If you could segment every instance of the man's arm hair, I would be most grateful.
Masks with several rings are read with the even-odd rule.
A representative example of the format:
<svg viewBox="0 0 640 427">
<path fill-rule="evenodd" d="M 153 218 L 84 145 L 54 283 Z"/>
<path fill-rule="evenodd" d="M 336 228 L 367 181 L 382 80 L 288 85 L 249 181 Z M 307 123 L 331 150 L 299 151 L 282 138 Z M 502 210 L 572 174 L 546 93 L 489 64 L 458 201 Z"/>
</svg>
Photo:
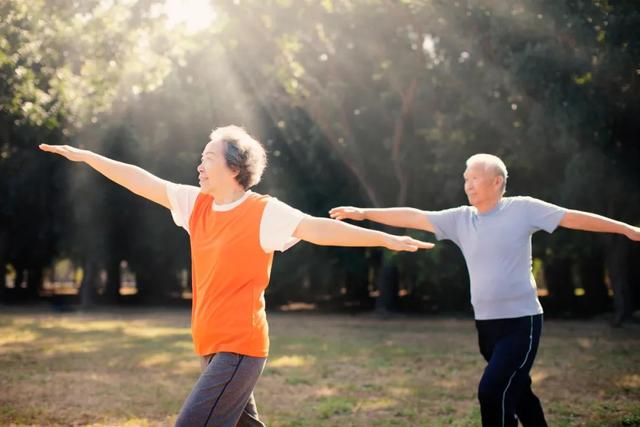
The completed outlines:
<svg viewBox="0 0 640 427">
<path fill-rule="evenodd" d="M 572 210 L 568 210 L 560 221 L 559 225 L 563 227 L 578 230 L 597 232 L 615 233 L 624 235 L 633 240 L 640 240 L 640 229 L 620 221 L 615 220 L 599 215 L 587 212 Z"/>
<path fill-rule="evenodd" d="M 330 216 L 335 219 L 341 220 L 345 219 L 360 220 L 368 220 L 396 227 L 416 229 L 431 232 L 435 232 L 433 225 L 428 219 L 427 212 L 418 209 L 405 207 L 383 208 L 360 208 L 343 206 L 331 209 Z"/>
</svg>

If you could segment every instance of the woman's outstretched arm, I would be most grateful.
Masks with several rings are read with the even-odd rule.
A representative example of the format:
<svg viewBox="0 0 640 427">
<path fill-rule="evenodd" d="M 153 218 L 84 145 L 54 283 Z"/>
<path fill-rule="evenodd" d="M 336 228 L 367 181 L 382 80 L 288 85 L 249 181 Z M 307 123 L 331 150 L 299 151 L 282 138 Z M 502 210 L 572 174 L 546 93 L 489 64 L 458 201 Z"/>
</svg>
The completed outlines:
<svg viewBox="0 0 640 427">
<path fill-rule="evenodd" d="M 106 157 L 87 150 L 80 149 L 66 145 L 52 145 L 42 144 L 38 147 L 44 151 L 54 153 L 76 162 L 84 162 L 103 175 L 114 182 L 126 188 L 132 192 L 170 209 L 171 208 L 166 189 L 167 181 L 155 176 L 147 171 L 137 166 L 113 160 Z"/>
</svg>

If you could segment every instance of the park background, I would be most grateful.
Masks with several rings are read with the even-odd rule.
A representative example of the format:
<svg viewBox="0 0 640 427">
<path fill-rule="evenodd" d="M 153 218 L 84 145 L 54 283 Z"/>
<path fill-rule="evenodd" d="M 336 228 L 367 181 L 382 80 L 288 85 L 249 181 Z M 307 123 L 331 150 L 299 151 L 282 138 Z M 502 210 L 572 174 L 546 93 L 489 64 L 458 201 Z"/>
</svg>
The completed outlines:
<svg viewBox="0 0 640 427">
<path fill-rule="evenodd" d="M 348 204 L 369 207 L 406 206 L 435 210 L 466 204 L 462 178 L 465 158 L 480 151 L 500 155 L 510 169 L 506 195 L 530 195 L 565 207 L 593 212 L 640 225 L 640 5 L 634 1 L 541 1 L 455 0 L 451 1 L 171 0 L 5 0 L 0 3 L 0 262 L 0 387 L 0 422 L 21 424 L 164 423 L 175 415 L 197 372 L 189 344 L 190 260 L 187 234 L 174 224 L 168 211 L 121 189 L 85 166 L 37 151 L 39 143 L 77 145 L 140 166 L 167 180 L 196 185 L 198 159 L 213 127 L 240 124 L 265 144 L 270 162 L 262 182 L 256 188 L 312 215 L 325 216 L 331 207 Z M 329 248 L 302 243 L 276 257 L 266 298 L 273 319 L 274 356 L 265 373 L 261 411 L 271 425 L 473 425 L 478 419 L 474 390 L 483 365 L 475 346 L 466 267 L 459 251 L 451 242 L 439 242 L 434 250 L 414 254 L 372 249 Z M 539 388 L 555 425 L 640 425 L 639 330 L 632 316 L 640 304 L 640 246 L 618 236 L 561 230 L 533 235 L 534 271 L 548 322 L 541 346 Z M 95 383 L 73 394 L 74 373 Z M 146 372 L 149 380 L 136 389 L 128 372 Z M 433 241 L 433 235 L 408 230 L 386 229 Z M 166 391 L 176 375 L 185 375 L 178 390 Z M 358 366 L 357 374 L 334 369 L 341 363 Z M 149 399 L 132 405 L 131 394 Z"/>
</svg>

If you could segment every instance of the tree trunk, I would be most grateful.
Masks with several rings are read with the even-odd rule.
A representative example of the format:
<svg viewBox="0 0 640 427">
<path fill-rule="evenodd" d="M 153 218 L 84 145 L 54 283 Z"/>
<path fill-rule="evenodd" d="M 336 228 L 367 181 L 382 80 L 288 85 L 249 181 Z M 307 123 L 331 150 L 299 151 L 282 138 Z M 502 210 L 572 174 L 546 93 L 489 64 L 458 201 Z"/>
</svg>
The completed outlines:
<svg viewBox="0 0 640 427">
<path fill-rule="evenodd" d="M 7 272 L 7 261 L 4 255 L 4 252 L 0 252 L 0 303 L 5 302 L 7 297 L 7 284 L 6 280 Z"/>
<path fill-rule="evenodd" d="M 640 261 L 640 245 L 631 243 L 630 245 L 629 264 L 629 285 L 631 289 L 631 308 L 632 312 L 640 306 Z"/>
<path fill-rule="evenodd" d="M 567 316 L 572 314 L 572 304 L 574 297 L 574 286 L 571 271 L 571 260 L 565 257 L 557 257 L 546 262 L 544 270 L 545 274 L 545 279 L 550 296 L 551 303 L 550 311 L 560 315 Z"/>
<path fill-rule="evenodd" d="M 347 301 L 357 301 L 360 308 L 367 307 L 369 304 L 370 298 L 369 293 L 368 272 L 366 264 L 363 272 L 346 272 L 345 277 L 345 285 L 347 290 L 346 297 Z"/>
<path fill-rule="evenodd" d="M 7 295 L 6 293 L 7 298 L 13 301 L 21 301 L 23 298 L 23 293 L 24 289 L 20 286 L 24 280 L 24 274 L 25 270 L 23 266 L 17 263 L 14 264 L 15 272 L 15 276 L 14 285 L 13 289 L 7 289 Z"/>
<path fill-rule="evenodd" d="M 110 304 L 117 304 L 120 300 L 121 273 L 120 266 L 120 262 L 116 260 L 112 259 L 109 263 L 107 269 L 107 280 L 105 290 L 103 297 L 105 303 Z"/>
<path fill-rule="evenodd" d="M 28 276 L 27 281 L 26 296 L 28 300 L 33 301 L 39 298 L 39 292 L 42 287 L 43 275 L 43 270 L 41 266 L 36 266 L 28 269 Z"/>
<path fill-rule="evenodd" d="M 628 276 L 629 268 L 628 260 L 629 252 L 629 244 L 625 236 L 611 235 L 606 237 L 606 245 L 607 249 L 606 262 L 610 282 L 613 289 L 614 313 L 614 317 L 612 321 L 612 326 L 620 326 L 625 320 L 629 320 L 632 315 L 630 290 Z"/>
<path fill-rule="evenodd" d="M 8 261 L 6 257 L 7 233 L 4 227 L 0 229 L 0 302 L 5 302 L 7 295 L 6 279 L 7 273 L 7 265 Z"/>
<path fill-rule="evenodd" d="M 175 285 L 175 278 L 172 282 L 173 275 L 167 275 L 165 270 L 155 267 L 143 273 L 138 273 L 136 280 L 138 293 L 137 296 L 140 302 L 154 304 L 165 303 L 168 301 L 169 297 L 168 293 L 171 286 Z"/>
<path fill-rule="evenodd" d="M 95 282 L 97 278 L 97 272 L 96 263 L 93 261 L 85 261 L 83 267 L 83 276 L 79 291 L 80 295 L 80 302 L 82 309 L 87 309 L 94 305 L 95 301 L 96 288 L 95 287 Z"/>
<path fill-rule="evenodd" d="M 591 256 L 584 256 L 580 258 L 578 267 L 581 281 L 585 292 L 586 312 L 591 315 L 598 314 L 606 311 L 609 305 L 609 298 L 605 281 L 605 276 L 604 259 L 601 253 Z"/>
<path fill-rule="evenodd" d="M 397 310 L 398 302 L 399 278 L 399 273 L 398 268 L 395 262 L 395 258 L 383 256 L 382 265 L 378 274 L 378 285 L 379 295 L 376 300 L 375 309 L 377 314 L 385 316 Z"/>
</svg>

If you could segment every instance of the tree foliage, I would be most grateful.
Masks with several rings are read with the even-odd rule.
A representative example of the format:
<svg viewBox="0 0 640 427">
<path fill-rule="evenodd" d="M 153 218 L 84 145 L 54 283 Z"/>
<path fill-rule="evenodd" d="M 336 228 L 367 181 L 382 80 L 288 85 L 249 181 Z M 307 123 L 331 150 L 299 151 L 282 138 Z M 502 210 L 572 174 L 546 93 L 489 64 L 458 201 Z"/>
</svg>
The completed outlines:
<svg viewBox="0 0 640 427">
<path fill-rule="evenodd" d="M 640 44 L 635 30 L 640 23 L 640 12 L 634 2 L 527 0 L 515 3 L 483 0 L 429 1 L 316 1 L 252 0 L 211 2 L 217 17 L 208 28 L 193 34 L 178 26 L 168 31 L 167 21 L 153 1 L 26 2 L 11 0 L 0 6 L 4 19 L 0 25 L 1 190 L 9 197 L 2 207 L 2 258 L 15 265 L 21 255 L 39 269 L 57 256 L 68 255 L 94 271 L 104 268 L 116 272 L 120 261 L 126 258 L 139 276 L 144 295 L 166 295 L 176 291 L 175 272 L 189 266 L 185 236 L 172 225 L 166 212 L 131 196 L 94 174 L 38 155 L 33 149 L 40 140 L 81 144 L 121 160 L 136 163 L 171 181 L 194 183 L 196 161 L 212 127 L 230 123 L 244 125 L 264 142 L 270 154 L 270 167 L 259 188 L 309 213 L 323 216 L 330 207 L 343 204 L 378 206 L 408 205 L 435 210 L 465 203 L 461 179 L 466 157 L 479 151 L 501 155 L 510 169 L 508 194 L 527 194 L 569 207 L 592 211 L 633 223 L 640 222 L 638 133 Z M 468 307 L 467 274 L 458 251 L 446 243 L 427 254 L 383 254 L 375 250 L 330 249 L 301 245 L 276 259 L 270 291 L 271 302 L 294 300 L 349 300 L 367 307 L 385 266 L 396 266 L 404 305 L 418 310 Z M 588 288 L 592 306 L 602 306 L 605 270 L 621 284 L 637 276 L 628 260 L 629 246 L 593 236 L 561 232 L 534 238 L 534 255 L 543 261 L 547 285 L 558 307 L 570 305 L 576 287 Z"/>
</svg>

